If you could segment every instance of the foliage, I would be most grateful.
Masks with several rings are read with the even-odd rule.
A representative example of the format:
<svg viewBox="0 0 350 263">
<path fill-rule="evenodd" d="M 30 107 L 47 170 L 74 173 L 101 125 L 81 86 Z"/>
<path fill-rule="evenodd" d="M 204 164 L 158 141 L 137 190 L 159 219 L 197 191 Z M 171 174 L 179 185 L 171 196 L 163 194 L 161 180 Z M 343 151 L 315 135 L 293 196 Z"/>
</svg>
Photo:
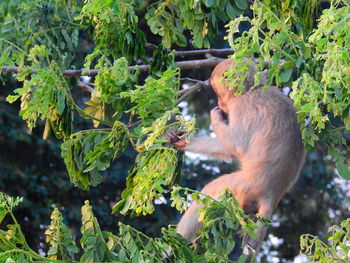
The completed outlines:
<svg viewBox="0 0 350 263">
<path fill-rule="evenodd" d="M 57 138 L 61 139 L 71 134 L 73 127 L 73 115 L 72 107 L 68 102 L 68 96 L 71 96 L 70 92 L 57 64 L 56 61 L 48 62 L 48 68 L 45 70 L 39 69 L 37 73 L 32 75 L 30 80 L 26 79 L 30 71 L 39 66 L 40 64 L 40 59 L 47 58 L 48 52 L 44 46 L 36 46 L 30 50 L 30 54 L 27 59 L 32 62 L 32 66 L 30 66 L 25 70 L 17 75 L 18 79 L 23 81 L 23 87 L 15 90 L 16 95 L 8 96 L 7 101 L 11 103 L 20 98 L 21 100 L 21 107 L 20 114 L 27 123 L 29 129 L 34 128 L 38 119 L 45 120 L 47 121 L 47 129 L 44 134 L 46 138 L 50 128 L 51 127 Z M 19 64 L 23 63 L 24 57 L 22 56 Z"/>
<path fill-rule="evenodd" d="M 178 93 L 179 79 L 179 70 L 168 69 L 164 72 L 160 78 L 155 78 L 151 77 L 146 79 L 144 86 L 136 86 L 135 89 L 120 94 L 122 98 L 129 98 L 136 105 L 131 108 L 127 111 L 133 115 L 137 114 L 142 120 L 142 125 L 146 126 L 150 126 L 152 122 L 161 117 L 165 112 L 167 110 L 173 109 L 176 101 L 176 97 Z"/>
<path fill-rule="evenodd" d="M 209 41 L 215 34 L 218 29 L 218 19 L 225 22 L 230 18 L 235 18 L 248 8 L 247 0 L 223 1 L 173 1 L 158 1 L 150 5 L 145 16 L 150 30 L 155 34 L 159 34 L 162 38 L 162 42 L 168 49 L 173 42 L 180 46 L 187 46 L 187 41 L 183 31 L 189 28 L 193 37 L 193 45 L 196 47 L 209 47 Z M 134 61 L 144 56 L 144 45 L 146 41 L 144 33 L 138 28 L 138 17 L 135 13 L 135 10 L 138 6 L 136 1 L 129 0 L 117 1 L 110 1 L 86 0 L 80 15 L 74 19 L 82 21 L 86 25 L 92 25 L 93 38 L 96 44 L 97 49 L 115 57 L 124 56 Z"/>
<path fill-rule="evenodd" d="M 96 67 L 100 69 L 95 81 L 97 91 L 92 95 L 92 100 L 97 98 L 103 103 L 95 104 L 90 103 L 84 112 L 75 102 L 65 80 L 55 62 L 48 62 L 48 69 L 40 69 L 35 74 L 29 75 L 33 68 L 37 68 L 41 58 L 47 58 L 46 48 L 42 46 L 35 46 L 28 55 L 22 54 L 19 61 L 12 61 L 8 53 L 2 56 L 2 61 L 21 65 L 25 59 L 34 62 L 20 73 L 16 75 L 17 79 L 24 81 L 23 88 L 15 90 L 15 95 L 8 96 L 7 101 L 14 102 L 21 97 L 21 115 L 27 122 L 29 128 L 34 128 L 38 118 L 42 120 L 48 120 L 58 139 L 64 139 L 61 149 L 64 160 L 72 182 L 83 189 L 88 189 L 90 185 L 95 186 L 101 182 L 102 177 L 97 171 L 104 171 L 110 166 L 110 162 L 124 152 L 128 138 L 139 152 L 144 146 L 140 145 L 144 136 L 149 137 L 144 141 L 147 150 L 153 145 L 159 145 L 166 132 L 165 126 L 170 119 L 172 113 L 180 113 L 174 108 L 178 86 L 179 71 L 168 69 L 158 79 L 151 77 L 147 78 L 144 85 L 130 88 L 137 73 L 130 72 L 125 59 L 116 60 L 113 67 L 109 69 L 110 63 L 104 55 L 98 60 Z M 76 110 L 82 117 L 93 119 L 95 127 L 100 123 L 111 126 L 113 128 L 87 130 L 71 134 L 73 123 L 72 109 Z M 135 129 L 133 134 L 123 123 L 116 121 L 113 125 L 109 120 L 121 118 L 123 113 L 131 112 L 131 117 L 137 113 L 144 130 L 139 131 L 141 126 Z M 188 126 L 182 118 L 172 124 L 187 130 L 190 135 L 193 126 Z M 161 185 L 164 181 L 164 174 L 156 174 L 155 180 Z M 175 171 L 177 160 L 172 158 L 171 164 L 174 168 L 165 173 L 170 176 L 169 171 Z M 93 54 L 86 59 L 89 66 L 96 55 Z M 161 153 L 156 155 L 156 164 L 165 154 Z M 105 117 L 108 105 L 112 116 Z M 137 145 L 133 141 L 134 137 L 139 137 Z M 47 129 L 43 137 L 47 137 Z M 166 114 L 166 110 L 172 110 Z"/>
<path fill-rule="evenodd" d="M 75 56 L 78 43 L 78 36 L 80 25 L 73 22 L 71 18 L 79 14 L 80 10 L 81 1 L 77 0 L 73 1 L 69 0 L 65 1 L 49 0 L 38 0 L 34 1 L 30 0 L 3 0 L 0 4 L 0 39 L 12 42 L 23 48 L 27 52 L 35 45 L 43 45 L 47 47 L 50 58 L 56 61 L 61 68 L 70 66 Z M 5 48 L 8 43 L 0 42 L 0 49 Z"/>
<path fill-rule="evenodd" d="M 75 243 L 72 238 L 71 230 L 63 223 L 63 218 L 59 210 L 55 208 L 51 215 L 51 223 L 49 227 L 45 232 L 46 238 L 46 242 L 50 244 L 50 248 L 47 254 L 49 259 L 68 260 L 73 260 L 76 253 L 78 253 L 78 249 Z"/>
<path fill-rule="evenodd" d="M 86 24 L 92 24 L 94 29 L 93 36 L 96 46 L 95 48 L 102 51 L 108 55 L 112 55 L 114 57 L 124 56 L 133 60 L 143 57 L 144 53 L 145 36 L 138 26 L 138 18 L 135 14 L 134 8 L 132 0 L 111 1 L 86 0 L 80 15 L 74 19 L 85 21 Z"/>
<path fill-rule="evenodd" d="M 84 251 L 83 255 L 81 257 L 80 262 L 109 262 L 115 260 L 115 256 L 112 251 L 109 250 L 103 234 L 97 221 L 92 211 L 92 207 L 90 206 L 89 201 L 85 201 L 85 205 L 82 208 L 82 225 L 81 229 L 82 237 L 80 242 L 81 246 Z"/>
<path fill-rule="evenodd" d="M 223 262 L 237 262 L 229 260 L 228 256 L 235 246 L 235 241 L 231 239 L 225 240 L 227 247 L 223 250 L 218 248 L 218 243 L 210 249 L 208 236 L 218 233 L 214 230 L 219 227 L 222 231 L 230 236 L 241 227 L 243 231 L 241 235 L 247 230 L 247 234 L 252 235 L 249 230 L 257 228 L 256 224 L 238 206 L 237 202 L 228 190 L 216 201 L 207 196 L 200 199 L 201 193 L 187 189 L 177 188 L 172 199 L 179 207 L 186 204 L 179 204 L 180 197 L 179 192 L 183 190 L 187 192 L 191 191 L 197 202 L 203 203 L 203 207 L 200 211 L 200 219 L 204 226 L 200 234 L 200 238 L 207 241 L 203 243 L 208 250 L 204 253 L 198 252 L 194 243 L 190 247 L 187 241 L 172 228 L 162 228 L 163 237 L 157 238 L 151 238 L 129 226 L 119 223 L 119 235 L 101 231 L 99 224 L 87 200 L 81 210 L 82 217 L 81 238 L 80 242 L 83 252 L 78 262 L 162 262 L 172 253 L 172 262 Z M 28 245 L 21 229 L 12 211 L 22 201 L 20 197 L 15 199 L 0 193 L 0 223 L 8 214 L 14 223 L 7 226 L 8 230 L 0 230 L 0 259 L 7 262 L 51 262 L 63 262 L 60 260 L 68 260 L 75 263 L 74 256 L 78 251 L 69 229 L 64 225 L 62 216 L 58 209 L 54 210 L 51 216 L 51 224 L 46 233 L 46 240 L 50 245 L 47 257 L 42 256 L 33 251 Z M 216 207 L 216 209 L 209 208 Z"/>
<path fill-rule="evenodd" d="M 151 61 L 150 66 L 150 73 L 155 76 L 159 76 L 160 75 L 169 68 L 176 68 L 174 61 L 174 53 L 169 53 L 168 49 L 166 49 L 161 43 L 153 53 L 153 61 Z"/>
<path fill-rule="evenodd" d="M 153 34 L 158 34 L 162 36 L 162 44 L 166 47 L 170 47 L 173 42 L 180 46 L 187 46 L 187 41 L 184 32 L 186 28 L 190 30 L 193 38 L 193 46 L 197 48 L 210 46 L 209 40 L 214 38 L 218 27 L 218 22 L 221 21 L 225 22 L 238 16 L 244 12 L 247 9 L 248 5 L 246 0 L 220 1 L 207 0 L 195 1 L 187 1 L 181 0 L 179 1 L 172 0 L 168 1 L 158 1 L 149 7 L 145 17 Z"/>
<path fill-rule="evenodd" d="M 182 211 L 187 205 L 186 200 L 178 194 L 183 191 L 187 196 L 190 192 L 191 200 L 202 204 L 203 205 L 199 210 L 199 221 L 204 223 L 199 235 L 200 241 L 193 246 L 200 251 L 204 251 L 208 262 L 226 262 L 222 259 L 226 257 L 237 247 L 240 247 L 241 244 L 237 244 L 237 237 L 243 233 L 251 237 L 257 237 L 254 231 L 259 227 L 248 214 L 247 216 L 239 206 L 237 201 L 229 190 L 225 189 L 216 201 L 210 197 L 187 188 L 175 187 L 172 193 L 173 206 Z M 258 217 L 257 221 L 265 224 L 269 224 L 268 220 Z M 244 262 L 244 256 L 242 256 L 239 262 Z M 236 231 L 240 228 L 240 232 Z"/>
<path fill-rule="evenodd" d="M 86 113 L 97 118 L 93 121 L 95 127 L 98 127 L 100 123 L 97 119 L 102 119 L 108 121 L 114 121 L 120 119 L 125 108 L 130 107 L 130 100 L 121 97 L 121 93 L 131 89 L 137 82 L 139 72 L 136 70 L 133 72 L 130 71 L 128 65 L 127 60 L 123 57 L 116 60 L 112 64 L 104 54 L 100 52 L 96 52 L 88 55 L 86 58 L 86 62 L 84 66 L 87 72 L 89 70 L 93 60 L 100 56 L 94 68 L 99 70 L 94 82 L 95 88 L 92 93 L 89 101 L 84 103 L 88 106 L 84 110 Z"/>
<path fill-rule="evenodd" d="M 232 56 L 234 63 L 231 71 L 226 74 L 231 87 L 237 87 L 237 92 L 241 92 L 244 88 L 244 80 L 252 63 L 256 63 L 258 71 L 255 75 L 253 88 L 259 85 L 262 71 L 267 66 L 269 70 L 266 83 L 264 85 L 265 90 L 274 83 L 278 86 L 292 86 L 293 90 L 291 96 L 298 111 L 298 119 L 301 123 L 302 137 L 309 150 L 315 149 L 317 145 L 327 145 L 329 154 L 339 160 L 340 166 L 344 159 L 343 154 L 346 148 L 345 134 L 341 131 L 350 132 L 350 126 L 350 96 L 348 84 L 350 80 L 349 39 L 343 36 L 350 34 L 350 6 L 345 3 L 342 7 L 339 1 L 332 1 L 330 8 L 324 10 L 317 22 L 317 26 L 314 30 L 310 19 L 318 14 L 318 5 L 316 1 L 301 1 L 295 0 L 278 5 L 273 1 L 255 1 L 251 8 L 254 14 L 252 18 L 242 16 L 228 23 L 228 39 L 231 46 L 236 52 Z M 248 21 L 251 25 L 250 29 L 234 40 L 233 35 L 239 32 L 239 24 L 243 21 Z M 303 12 L 304 16 L 300 16 L 300 9 L 309 11 Z"/>
<path fill-rule="evenodd" d="M 138 215 L 142 214 L 144 215 L 153 213 L 154 209 L 153 200 L 157 198 L 163 197 L 162 193 L 166 190 L 162 187 L 169 185 L 173 185 L 178 179 L 179 173 L 179 169 L 177 166 L 177 154 L 176 150 L 170 148 L 166 148 L 161 150 L 155 150 L 139 154 L 131 171 L 127 179 L 126 187 L 121 196 L 122 200 L 115 205 L 113 209 L 113 213 L 118 211 L 124 214 L 129 210 L 134 211 L 134 214 Z M 161 162 L 158 160 L 164 160 Z"/>
<path fill-rule="evenodd" d="M 349 262 L 350 256 L 350 218 L 341 222 L 339 226 L 336 225 L 331 227 L 329 231 L 329 235 L 328 239 L 329 243 L 328 245 L 317 237 L 309 234 L 305 234 L 300 237 L 301 252 L 307 254 L 311 262 L 329 263 L 338 262 Z"/>
<path fill-rule="evenodd" d="M 103 181 L 99 171 L 104 171 L 109 167 L 111 162 L 121 154 L 125 150 L 128 139 L 128 131 L 122 122 L 116 121 L 111 131 L 100 129 L 81 131 L 73 134 L 68 138 L 64 142 L 61 146 L 62 154 L 65 163 L 72 183 L 86 190 L 88 189 L 90 185 L 95 186 Z"/>
</svg>

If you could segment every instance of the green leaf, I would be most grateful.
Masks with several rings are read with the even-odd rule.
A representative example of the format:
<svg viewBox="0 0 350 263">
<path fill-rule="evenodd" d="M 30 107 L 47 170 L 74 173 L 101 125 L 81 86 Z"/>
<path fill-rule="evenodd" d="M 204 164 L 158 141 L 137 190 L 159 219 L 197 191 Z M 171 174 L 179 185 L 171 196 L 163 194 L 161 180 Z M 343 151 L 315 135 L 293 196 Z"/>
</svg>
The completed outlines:
<svg viewBox="0 0 350 263">
<path fill-rule="evenodd" d="M 282 68 L 280 72 L 280 77 L 282 82 L 284 83 L 288 82 L 293 72 L 293 68 L 291 67 L 287 67 L 289 68 Z"/>
<path fill-rule="evenodd" d="M 162 147 L 162 149 L 154 149 L 147 152 L 139 153 L 135 161 L 135 165 L 129 173 L 126 184 L 128 185 L 122 194 L 122 199 L 113 209 L 113 211 L 118 211 L 124 214 L 131 210 L 133 215 L 144 215 L 152 213 L 154 211 L 153 200 L 162 196 L 164 189 L 161 185 L 168 186 L 172 186 L 171 183 L 175 181 L 177 161 L 177 151 L 172 148 L 168 148 Z"/>
<path fill-rule="evenodd" d="M 63 223 L 63 218 L 61 214 L 57 208 L 55 208 L 51 216 L 51 223 L 49 229 L 45 230 L 46 240 L 50 245 L 50 248 L 48 252 L 48 258 L 56 260 L 74 260 L 74 255 L 79 252 L 79 251 L 74 241 L 73 241 L 71 232 Z"/>
<path fill-rule="evenodd" d="M 247 0 L 235 0 L 235 3 L 239 9 L 244 10 L 246 10 L 248 6 Z"/>
<path fill-rule="evenodd" d="M 206 7 L 210 7 L 214 5 L 216 1 L 214 0 L 204 0 L 203 2 Z"/>
<path fill-rule="evenodd" d="M 237 10 L 228 2 L 226 6 L 226 12 L 228 16 L 232 19 L 234 19 L 240 15 L 239 11 Z"/>
<path fill-rule="evenodd" d="M 82 247 L 84 252 L 80 259 L 80 262 L 104 262 L 102 261 L 109 262 L 117 259 L 116 258 L 115 255 L 109 250 L 106 241 L 105 241 L 98 222 L 93 213 L 92 208 L 89 203 L 89 201 L 85 201 L 85 203 L 81 210 L 82 212 L 82 225 L 81 229 L 82 237 L 80 241 Z"/>
<path fill-rule="evenodd" d="M 18 95 L 9 95 L 6 97 L 6 101 L 10 103 L 12 103 L 17 100 L 20 96 Z"/>
<path fill-rule="evenodd" d="M 302 58 L 303 57 L 299 57 L 296 62 L 296 67 L 299 68 L 300 68 L 300 67 L 304 61 Z"/>
<path fill-rule="evenodd" d="M 344 164 L 344 163 L 340 161 L 338 162 L 336 167 L 338 171 L 340 176 L 343 178 L 347 180 L 350 180 L 350 172 L 349 167 Z"/>
</svg>

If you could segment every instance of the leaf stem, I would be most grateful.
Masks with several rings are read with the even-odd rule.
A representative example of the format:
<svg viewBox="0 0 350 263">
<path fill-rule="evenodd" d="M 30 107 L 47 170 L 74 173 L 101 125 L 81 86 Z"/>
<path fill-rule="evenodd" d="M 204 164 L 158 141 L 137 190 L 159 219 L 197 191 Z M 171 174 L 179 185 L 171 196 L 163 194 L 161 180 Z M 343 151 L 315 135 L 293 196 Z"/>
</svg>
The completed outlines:
<svg viewBox="0 0 350 263">
<path fill-rule="evenodd" d="M 8 211 L 15 225 L 18 230 L 18 233 L 22 242 L 22 243 L 27 250 L 19 249 L 18 250 L 31 256 L 35 258 L 38 258 L 43 260 L 47 262 L 47 261 L 54 262 L 59 262 L 61 261 L 51 260 L 45 257 L 41 256 L 31 249 L 28 244 L 23 233 L 21 229 L 21 227 L 13 213 L 12 210 L 10 210 Z"/>
<path fill-rule="evenodd" d="M 68 93 L 67 96 L 68 101 L 74 108 L 79 114 L 81 117 L 90 119 L 95 120 L 99 122 L 108 126 L 113 127 L 113 123 L 95 117 L 89 114 L 88 114 L 77 105 L 71 95 L 70 92 L 66 92 Z"/>
<path fill-rule="evenodd" d="M 83 27 L 81 26 L 59 26 L 55 27 L 52 27 L 42 31 L 37 32 L 31 36 L 30 36 L 26 42 L 26 48 L 32 44 L 33 40 L 42 34 L 44 34 L 48 32 L 57 30 L 62 29 L 72 28 L 77 28 L 79 29 Z"/>
<path fill-rule="evenodd" d="M 0 42 L 1 41 L 5 42 L 13 46 L 24 53 L 26 53 L 24 50 L 17 45 L 12 42 L 7 40 L 3 38 L 0 38 Z"/>
<path fill-rule="evenodd" d="M 274 44 L 272 44 L 278 51 L 285 55 L 285 57 L 289 58 L 289 59 L 295 63 L 296 60 L 289 54 L 282 49 L 278 46 Z M 264 35 L 265 38 L 272 39 L 260 28 L 258 28 L 259 32 L 263 35 Z M 263 40 L 262 38 L 259 39 Z"/>
<path fill-rule="evenodd" d="M 284 24 L 277 16 L 274 12 L 263 3 L 261 1 L 261 4 L 265 7 L 268 12 L 274 16 L 277 21 L 279 21 L 280 24 Z M 292 38 L 292 36 L 295 34 L 292 32 L 291 31 L 289 35 L 288 33 L 288 37 L 290 41 L 292 48 L 293 48 L 296 55 L 298 54 L 298 51 L 297 51 L 293 41 Z"/>
</svg>

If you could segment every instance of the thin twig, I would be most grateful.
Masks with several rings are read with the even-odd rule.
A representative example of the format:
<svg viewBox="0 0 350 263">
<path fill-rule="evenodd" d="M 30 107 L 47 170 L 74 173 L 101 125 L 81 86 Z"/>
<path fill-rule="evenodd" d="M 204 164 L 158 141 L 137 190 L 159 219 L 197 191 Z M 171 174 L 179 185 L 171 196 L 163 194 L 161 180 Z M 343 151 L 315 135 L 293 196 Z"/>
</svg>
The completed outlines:
<svg viewBox="0 0 350 263">
<path fill-rule="evenodd" d="M 183 82 L 189 82 L 196 83 L 201 81 L 201 80 L 189 78 L 190 77 L 186 77 L 184 78 L 180 78 L 180 81 Z"/>
<path fill-rule="evenodd" d="M 94 88 L 87 84 L 81 81 L 78 81 L 77 85 L 80 87 L 81 87 L 88 92 L 91 93 L 93 92 Z"/>
<path fill-rule="evenodd" d="M 188 78 L 190 77 L 186 77 L 184 78 L 180 78 L 180 81 L 183 82 L 199 83 L 204 87 L 208 86 L 209 84 L 208 80 L 204 81 L 196 79 Z M 81 87 L 86 91 L 90 93 L 92 93 L 94 89 L 93 87 L 81 81 L 78 81 L 77 85 L 80 87 Z M 184 90 L 180 90 L 179 93 L 180 96 L 188 92 L 189 89 L 182 89 Z M 0 100 L 1 102 L 1 98 L 0 96 Z M 5 100 L 5 98 L 2 99 Z"/>
<path fill-rule="evenodd" d="M 198 69 L 203 68 L 214 67 L 223 60 L 223 59 L 215 57 L 211 57 L 211 58 L 199 60 L 195 60 L 183 61 L 176 62 L 177 67 L 181 68 L 182 69 Z M 84 75 L 85 76 L 94 76 L 98 74 L 99 69 L 92 69 L 87 72 L 83 74 L 82 75 L 83 69 L 78 69 L 80 70 L 66 70 L 61 73 L 66 77 L 71 77 Z M 8 72 L 17 73 L 24 70 L 18 67 L 7 67 L 5 66 L 1 68 L 1 72 Z M 150 67 L 149 65 L 137 65 L 135 66 L 129 66 L 130 70 L 133 70 L 137 68 L 142 72 L 148 72 Z M 37 72 L 37 68 L 28 74 L 33 74 Z"/>
<path fill-rule="evenodd" d="M 234 52 L 232 49 L 228 48 L 223 48 L 225 49 L 205 49 L 193 50 L 189 50 L 179 51 L 175 50 L 175 56 L 180 57 L 200 55 L 204 55 L 208 53 L 214 56 L 222 55 L 226 55 L 225 56 L 233 54 Z M 157 45 L 149 43 L 147 43 L 143 46 L 148 49 L 155 50 L 157 49 Z M 168 51 L 169 53 L 173 51 L 172 49 L 168 49 Z"/>
<path fill-rule="evenodd" d="M 175 106 L 176 105 L 180 104 L 185 98 L 202 88 L 205 88 L 210 87 L 209 80 L 203 81 L 198 80 L 196 84 L 192 85 L 190 88 L 182 90 L 179 93 L 180 96 L 176 102 Z"/>
<path fill-rule="evenodd" d="M 133 123 L 129 123 L 128 125 L 125 126 L 128 128 L 133 128 L 139 125 L 142 121 L 143 120 L 139 120 Z"/>
<path fill-rule="evenodd" d="M 214 56 L 222 55 L 226 55 L 225 56 L 233 54 L 235 52 L 231 49 L 228 48 L 224 49 L 209 49 L 195 50 L 177 51 L 176 50 L 175 56 L 186 56 L 201 55 L 210 54 Z"/>
<path fill-rule="evenodd" d="M 156 50 L 157 49 L 157 45 L 152 44 L 150 43 L 146 43 L 144 46 L 144 47 L 152 50 Z"/>
<path fill-rule="evenodd" d="M 195 85 L 192 86 L 186 89 L 181 90 L 179 91 L 179 95 L 181 96 L 189 92 L 195 91 L 196 90 L 202 87 L 205 88 L 211 87 L 209 80 L 209 79 L 204 81 L 200 80 L 190 79 L 189 81 L 193 82 L 200 85 L 199 88 L 195 88 Z M 185 79 L 187 79 L 186 77 Z"/>
</svg>

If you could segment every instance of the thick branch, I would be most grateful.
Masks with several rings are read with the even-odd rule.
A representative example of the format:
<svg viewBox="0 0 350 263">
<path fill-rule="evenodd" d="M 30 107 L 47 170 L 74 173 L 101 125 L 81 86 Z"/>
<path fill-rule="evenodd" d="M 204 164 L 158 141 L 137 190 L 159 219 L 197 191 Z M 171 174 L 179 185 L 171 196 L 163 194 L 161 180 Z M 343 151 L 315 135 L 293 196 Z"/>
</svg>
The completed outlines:
<svg viewBox="0 0 350 263">
<path fill-rule="evenodd" d="M 189 79 L 189 81 L 194 82 L 196 82 L 196 84 L 192 85 L 190 88 L 179 91 L 179 94 L 180 96 L 176 102 L 176 105 L 180 104 L 185 98 L 192 94 L 196 91 L 200 90 L 202 88 L 206 88 L 210 87 L 210 85 L 209 80 L 202 81 L 198 80 Z"/>
<path fill-rule="evenodd" d="M 175 63 L 177 66 L 182 69 L 198 69 L 203 68 L 214 67 L 223 60 L 223 59 L 215 57 L 211 57 L 211 58 L 199 60 L 180 61 Z M 81 70 L 66 70 L 62 72 L 65 77 L 68 77 L 81 76 L 83 71 L 83 69 L 79 69 Z M 1 72 L 8 72 L 17 73 L 21 71 L 21 68 L 17 67 L 6 67 L 6 66 L 1 68 Z M 148 72 L 150 67 L 149 65 L 138 65 L 136 66 L 130 66 L 128 67 L 132 70 L 136 68 L 137 68 L 142 72 Z M 93 69 L 82 75 L 93 76 L 97 75 L 99 69 Z M 37 70 L 33 70 L 30 74 L 33 74 L 37 72 Z"/>
</svg>

